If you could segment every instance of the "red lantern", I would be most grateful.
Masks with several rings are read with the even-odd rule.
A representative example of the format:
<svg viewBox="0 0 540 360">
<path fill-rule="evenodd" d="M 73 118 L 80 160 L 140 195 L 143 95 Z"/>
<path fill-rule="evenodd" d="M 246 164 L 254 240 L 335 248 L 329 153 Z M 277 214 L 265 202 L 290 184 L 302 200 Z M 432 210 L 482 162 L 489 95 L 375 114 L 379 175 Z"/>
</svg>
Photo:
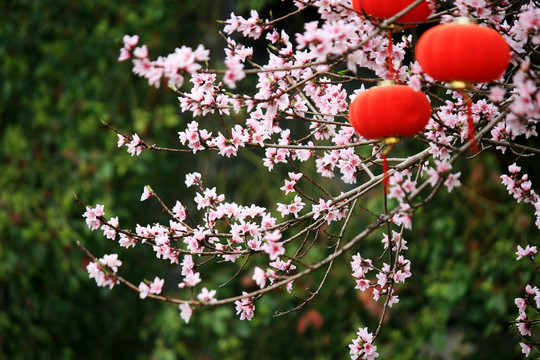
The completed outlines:
<svg viewBox="0 0 540 360">
<path fill-rule="evenodd" d="M 380 86 L 374 87 L 360 93 L 352 102 L 349 109 L 349 121 L 358 133 L 364 137 L 370 139 L 382 139 L 394 137 L 409 137 L 413 136 L 424 129 L 428 122 L 431 114 L 431 106 L 426 96 L 422 92 L 417 91 L 406 85 L 396 85 L 390 82 L 383 82 Z"/>
<path fill-rule="evenodd" d="M 436 80 L 450 83 L 456 81 L 468 83 L 481 83 L 496 80 L 505 72 L 510 60 L 510 49 L 503 36 L 493 29 L 488 27 L 475 24 L 465 19 L 454 23 L 437 25 L 424 33 L 417 42 L 415 53 L 417 60 L 425 72 Z"/>
<path fill-rule="evenodd" d="M 471 110 L 471 100 L 464 90 L 474 83 L 483 83 L 498 79 L 505 72 L 510 60 L 510 49 L 503 36 L 493 29 L 488 27 L 478 25 L 466 18 L 457 18 L 455 23 L 438 25 L 430 29 L 421 36 L 417 43 L 415 52 L 417 60 L 425 72 L 436 80 L 449 83 L 454 88 L 459 90 L 467 103 L 467 116 L 469 139 L 472 140 L 471 149 L 476 151 L 478 149 L 474 135 L 474 126 Z"/>
<path fill-rule="evenodd" d="M 409 137 L 413 136 L 425 128 L 431 115 L 431 106 L 429 101 L 423 93 L 405 85 L 396 85 L 390 81 L 385 81 L 380 85 L 360 93 L 352 102 L 349 108 L 349 121 L 357 132 L 364 137 L 370 139 L 379 139 L 392 146 L 397 142 L 399 137 Z M 386 193 L 388 182 L 386 152 L 383 152 L 383 185 Z"/>
<path fill-rule="evenodd" d="M 357 12 L 364 13 L 371 17 L 382 19 L 387 19 L 395 15 L 413 3 L 416 0 L 353 0 L 353 7 Z M 427 1 L 423 1 L 409 12 L 397 20 L 399 22 L 410 23 L 423 22 L 433 13 Z"/>
<path fill-rule="evenodd" d="M 416 0 L 352 0 L 353 8 L 360 13 L 365 15 L 369 18 L 374 18 L 384 20 L 392 17 L 408 7 Z M 423 1 L 405 14 L 396 20 L 397 22 L 410 23 L 414 23 L 423 22 L 433 13 L 428 1 Z M 388 66 L 390 73 L 390 80 L 394 80 L 395 76 L 395 71 L 392 66 L 392 31 L 398 31 L 402 29 L 401 27 L 391 24 L 388 28 Z"/>
</svg>

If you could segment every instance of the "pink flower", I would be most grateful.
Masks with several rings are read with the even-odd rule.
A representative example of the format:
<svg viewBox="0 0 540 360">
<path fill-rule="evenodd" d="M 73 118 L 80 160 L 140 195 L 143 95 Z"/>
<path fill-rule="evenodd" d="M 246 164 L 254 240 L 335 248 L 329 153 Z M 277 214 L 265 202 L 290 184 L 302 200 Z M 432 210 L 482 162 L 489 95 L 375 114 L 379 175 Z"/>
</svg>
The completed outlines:
<svg viewBox="0 0 540 360">
<path fill-rule="evenodd" d="M 96 204 L 94 211 L 96 217 L 101 217 L 105 215 L 104 209 L 104 205 Z"/>
<path fill-rule="evenodd" d="M 241 32 L 244 37 L 250 37 L 254 39 L 258 39 L 261 35 L 264 27 L 260 24 L 261 20 L 256 10 L 251 10 L 251 18 L 245 19 L 241 16 L 237 16 L 233 13 L 231 13 L 231 18 L 224 23 L 228 24 L 224 27 L 224 32 L 229 35 L 236 31 Z"/>
<path fill-rule="evenodd" d="M 90 278 L 97 278 L 98 276 L 101 272 L 101 270 L 98 263 L 96 262 L 90 262 L 86 267 L 88 273 Z"/>
<path fill-rule="evenodd" d="M 359 253 L 358 253 L 352 257 L 353 261 L 351 261 L 351 265 L 352 271 L 353 271 L 352 276 L 359 279 L 364 277 L 367 273 L 372 267 L 372 261 L 369 259 L 363 259 Z"/>
<path fill-rule="evenodd" d="M 299 181 L 302 178 L 303 174 L 301 173 L 297 173 L 289 172 L 288 175 L 289 176 L 291 180 L 295 181 Z"/>
<path fill-rule="evenodd" d="M 374 287 L 372 291 L 373 295 L 373 299 L 376 301 L 378 301 L 380 298 L 382 294 L 378 287 L 375 288 Z"/>
<path fill-rule="evenodd" d="M 211 205 L 211 201 L 210 198 L 202 196 L 200 193 L 197 193 L 197 194 L 194 200 L 197 204 L 197 208 L 198 210 L 206 208 L 210 206 Z"/>
<path fill-rule="evenodd" d="M 530 320 L 525 313 L 520 313 L 520 314 L 516 320 L 516 324 L 521 335 L 526 336 L 530 336 L 531 334 L 531 327 L 529 322 Z"/>
<path fill-rule="evenodd" d="M 124 47 L 129 50 L 130 50 L 135 46 L 137 45 L 139 40 L 139 36 L 137 35 L 130 36 L 128 35 L 124 35 L 123 38 Z"/>
<path fill-rule="evenodd" d="M 118 271 L 118 266 L 119 268 L 122 264 L 122 260 L 121 262 L 118 258 L 118 254 L 106 254 L 100 260 L 103 264 L 107 266 L 115 273 Z"/>
<path fill-rule="evenodd" d="M 129 49 L 123 48 L 120 49 L 120 54 L 117 60 L 120 62 L 123 61 L 127 60 L 131 58 L 131 54 Z"/>
<path fill-rule="evenodd" d="M 495 86 L 491 87 L 489 96 L 490 100 L 494 102 L 495 103 L 499 103 L 503 101 L 506 93 L 506 90 L 503 88 L 498 86 Z"/>
<path fill-rule="evenodd" d="M 261 289 L 264 288 L 265 285 L 268 278 L 266 272 L 259 267 L 255 267 L 253 276 L 252 277 L 252 278 L 255 282 Z"/>
<path fill-rule="evenodd" d="M 270 263 L 269 265 L 275 269 L 283 271 L 288 272 L 292 270 L 296 269 L 296 266 L 291 264 L 292 260 L 288 260 L 287 262 L 283 261 L 282 260 L 278 258 L 276 261 Z"/>
<path fill-rule="evenodd" d="M 150 292 L 150 288 L 146 283 L 142 282 L 141 282 L 138 288 L 139 290 L 139 296 L 141 299 L 145 299 L 149 293 Z"/>
<path fill-rule="evenodd" d="M 401 186 L 397 185 L 391 187 L 390 190 L 388 194 L 388 198 L 393 198 L 399 201 L 400 202 L 402 202 L 405 196 L 405 193 Z"/>
<path fill-rule="evenodd" d="M 265 214 L 262 219 L 261 222 L 261 229 L 265 230 L 269 228 L 274 226 L 276 223 L 277 219 L 273 217 L 268 214 Z"/>
<path fill-rule="evenodd" d="M 302 210 L 305 204 L 305 203 L 302 202 L 301 198 L 297 195 L 296 194 L 293 203 L 288 206 L 288 208 L 289 212 L 293 214 L 296 217 L 298 217 L 298 212 Z"/>
<path fill-rule="evenodd" d="M 515 162 L 508 167 L 508 171 L 512 174 L 517 174 L 521 171 L 521 167 L 517 166 Z"/>
<path fill-rule="evenodd" d="M 128 153 L 130 153 L 132 157 L 133 155 L 139 156 L 142 151 L 145 148 L 144 144 L 137 134 L 134 134 L 131 141 L 127 144 L 128 149 Z"/>
<path fill-rule="evenodd" d="M 133 51 L 133 55 L 137 58 L 141 59 L 148 58 L 148 50 L 146 45 L 141 46 L 143 47 L 138 47 Z"/>
<path fill-rule="evenodd" d="M 182 319 L 187 323 L 185 324 L 189 323 L 190 318 L 193 312 L 193 311 L 188 303 L 183 303 L 179 305 L 179 307 L 181 311 L 180 315 Z"/>
<path fill-rule="evenodd" d="M 131 238 L 127 235 L 123 233 L 120 233 L 120 236 L 119 245 L 126 248 L 133 247 L 136 245 L 136 241 L 132 238 Z"/>
<path fill-rule="evenodd" d="M 250 249 L 254 251 L 259 251 L 261 248 L 261 241 L 258 239 L 251 239 L 249 240 L 248 240 L 247 244 Z"/>
<path fill-rule="evenodd" d="M 539 308 L 540 306 L 540 291 L 537 291 L 535 294 L 534 301 L 535 299 L 536 307 Z"/>
<path fill-rule="evenodd" d="M 380 272 L 376 274 L 377 279 L 378 279 L 377 283 L 382 287 L 384 287 L 388 281 L 388 279 L 387 275 L 381 272 Z"/>
<path fill-rule="evenodd" d="M 287 204 L 277 203 L 278 206 L 276 210 L 280 212 L 282 217 L 284 217 L 290 213 L 289 210 L 288 206 Z"/>
<path fill-rule="evenodd" d="M 155 294 L 159 294 L 163 291 L 162 290 L 164 283 L 164 279 L 160 279 L 160 278 L 156 276 L 154 280 L 150 285 L 150 293 Z"/>
<path fill-rule="evenodd" d="M 291 281 L 286 284 L 286 289 L 288 293 L 291 293 L 293 284 L 294 281 Z"/>
<path fill-rule="evenodd" d="M 520 347 L 521 346 L 522 352 L 527 358 L 529 355 L 531 350 L 531 346 L 527 344 L 523 343 L 519 343 Z"/>
<path fill-rule="evenodd" d="M 96 208 L 92 208 L 89 206 L 86 207 L 86 211 L 82 216 L 86 218 L 86 222 L 88 226 L 91 230 L 95 230 L 99 228 L 100 227 L 102 223 L 100 219 L 99 218 L 104 216 L 105 214 L 104 209 L 104 205 L 96 204 Z"/>
<path fill-rule="evenodd" d="M 408 277 L 407 273 L 400 271 L 396 271 L 393 277 L 395 283 L 404 283 L 406 278 Z"/>
<path fill-rule="evenodd" d="M 197 172 L 193 172 L 195 173 L 187 174 L 186 177 L 185 183 L 187 187 L 190 187 L 194 185 L 199 185 L 201 182 L 201 174 Z"/>
<path fill-rule="evenodd" d="M 205 287 L 204 286 L 200 293 L 197 296 L 197 297 L 201 302 L 211 304 L 216 302 L 218 300 L 214 298 L 214 297 L 216 293 L 216 290 L 207 291 L 209 290 Z"/>
<path fill-rule="evenodd" d="M 282 243 L 280 242 L 268 241 L 263 244 L 262 249 L 265 253 L 267 253 L 272 261 L 276 260 L 278 257 L 285 254 L 285 248 L 284 248 Z"/>
<path fill-rule="evenodd" d="M 118 278 L 113 274 L 117 274 L 118 268 L 122 265 L 122 261 L 118 260 L 118 254 L 106 254 L 96 262 L 89 263 L 86 267 L 90 278 L 94 278 L 98 286 L 104 287 L 109 286 L 110 290 L 119 282 Z M 103 270 L 103 266 L 107 267 L 109 270 Z"/>
<path fill-rule="evenodd" d="M 393 295 L 393 291 L 392 289 L 392 294 L 389 299 L 388 302 L 388 306 L 391 307 L 392 307 L 394 303 L 395 304 L 399 302 L 399 297 L 397 295 Z"/>
<path fill-rule="evenodd" d="M 526 299 L 520 298 L 515 298 L 515 300 L 514 301 L 518 309 L 519 313 L 521 313 L 525 312 L 526 306 L 527 308 L 527 303 Z"/>
<path fill-rule="evenodd" d="M 407 245 L 406 247 L 407 241 L 401 237 L 400 233 L 397 232 L 393 230 L 392 233 L 392 238 L 390 239 L 392 243 L 392 251 L 396 251 L 399 243 L 400 246 L 400 250 L 406 250 L 408 249 Z M 380 241 L 384 244 L 384 248 L 387 249 L 389 246 L 390 241 L 389 240 L 387 233 L 383 234 L 383 239 Z"/>
<path fill-rule="evenodd" d="M 231 13 L 230 18 L 224 23 L 228 24 L 224 27 L 223 32 L 229 35 L 233 33 L 237 29 L 240 24 L 240 18 L 242 17 L 238 17 L 233 13 Z"/>
<path fill-rule="evenodd" d="M 185 276 L 183 284 L 185 284 L 185 286 L 192 287 L 193 287 L 199 283 L 201 282 L 200 275 L 200 273 L 196 272 L 197 273 L 191 272 L 193 273 L 190 273 Z"/>
<path fill-rule="evenodd" d="M 319 203 L 318 204 L 312 205 L 312 210 L 314 214 L 313 218 L 316 219 L 320 216 L 322 212 L 329 210 L 330 207 L 332 203 L 332 200 L 330 200 L 324 201 L 323 199 L 319 199 Z"/>
<path fill-rule="evenodd" d="M 240 315 L 240 320 L 242 320 L 246 319 L 250 322 L 254 315 L 255 306 L 252 302 L 251 298 L 246 296 L 240 300 L 236 300 L 235 303 L 236 307 L 237 315 Z M 243 291 L 243 295 L 247 295 L 247 293 Z"/>
<path fill-rule="evenodd" d="M 364 291 L 368 289 L 370 285 L 370 282 L 366 279 L 362 278 L 357 280 L 356 281 L 356 285 L 355 289 L 359 289 L 360 291 Z"/>
<path fill-rule="evenodd" d="M 117 134 L 118 137 L 117 146 L 118 147 L 120 148 L 122 146 L 126 143 L 128 139 L 122 135 L 121 134 Z"/>
<path fill-rule="evenodd" d="M 447 188 L 449 193 L 450 192 L 452 191 L 454 187 L 458 187 L 462 184 L 461 183 L 459 180 L 459 178 L 461 174 L 461 172 L 457 172 L 459 173 L 454 173 L 450 174 L 444 182 L 444 184 Z"/>
<path fill-rule="evenodd" d="M 285 191 L 285 195 L 286 195 L 291 192 L 295 192 L 294 187 L 296 185 L 296 181 L 285 180 L 285 184 L 284 186 L 280 188 L 280 190 Z"/>
<path fill-rule="evenodd" d="M 151 197 L 152 195 L 152 191 L 150 187 L 151 186 L 146 185 L 144 188 L 143 192 L 141 196 L 140 201 L 143 201 Z"/>
<path fill-rule="evenodd" d="M 278 32 L 274 30 L 272 33 L 268 33 L 266 36 L 266 39 L 270 41 L 272 43 L 276 43 L 279 39 L 279 34 Z"/>
<path fill-rule="evenodd" d="M 217 195 L 215 186 L 214 188 L 209 189 L 205 189 L 202 195 L 198 192 L 196 198 L 194 199 L 197 204 L 197 209 L 203 209 L 216 204 L 220 202 L 224 201 L 225 198 L 223 194 Z"/>
<path fill-rule="evenodd" d="M 429 168 L 426 172 L 429 176 L 428 183 L 433 187 L 436 185 L 440 178 L 440 176 L 438 172 L 433 168 Z"/>
<path fill-rule="evenodd" d="M 517 259 L 515 260 L 519 260 L 523 257 L 526 257 L 535 255 L 537 252 L 537 247 L 528 245 L 527 245 L 524 250 L 520 245 L 518 245 L 516 255 L 518 255 Z"/>
<path fill-rule="evenodd" d="M 532 287 L 531 285 L 527 284 L 525 288 L 525 292 L 529 295 L 533 295 L 538 293 L 539 291 L 539 290 L 536 286 Z"/>
<path fill-rule="evenodd" d="M 184 206 L 183 206 L 178 200 L 172 210 L 174 215 L 175 215 L 176 219 L 180 221 L 184 221 L 186 218 L 187 214 Z"/>
<path fill-rule="evenodd" d="M 443 161 L 435 160 L 436 165 L 437 167 L 437 171 L 440 173 L 444 173 L 448 171 L 452 168 L 452 166 L 449 162 L 445 161 Z"/>
<path fill-rule="evenodd" d="M 377 348 L 376 346 L 372 344 L 373 338 L 373 334 L 368 332 L 368 327 L 364 328 L 359 328 L 359 331 L 357 333 L 358 337 L 349 345 L 351 359 L 355 360 L 361 357 L 366 360 L 372 360 L 378 357 Z"/>
<path fill-rule="evenodd" d="M 182 264 L 182 272 L 181 274 L 185 276 L 191 273 L 193 273 L 193 270 L 195 265 L 191 255 L 185 255 Z"/>
<path fill-rule="evenodd" d="M 233 57 L 225 60 L 225 64 L 227 68 L 226 72 L 223 79 L 224 83 L 230 88 L 232 89 L 236 88 L 236 82 L 240 81 L 246 76 L 243 70 L 244 69 L 244 65 L 238 57 Z"/>
<path fill-rule="evenodd" d="M 115 227 L 117 228 L 119 226 L 119 222 L 118 217 L 114 217 L 114 218 L 109 219 L 108 224 L 110 224 L 110 226 L 105 224 L 101 228 L 103 231 L 106 238 L 114 240 L 116 236 L 116 232 Z"/>
<path fill-rule="evenodd" d="M 266 232 L 264 237 L 267 241 L 276 242 L 280 240 L 282 236 L 280 231 L 279 230 L 275 230 L 271 232 Z"/>
</svg>

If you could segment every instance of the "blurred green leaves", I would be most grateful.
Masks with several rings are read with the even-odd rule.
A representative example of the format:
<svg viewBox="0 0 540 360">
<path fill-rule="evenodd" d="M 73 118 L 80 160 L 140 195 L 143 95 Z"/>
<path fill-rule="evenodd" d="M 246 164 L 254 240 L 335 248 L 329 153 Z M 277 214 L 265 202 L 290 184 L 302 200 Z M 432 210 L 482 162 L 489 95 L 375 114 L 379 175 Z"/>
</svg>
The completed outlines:
<svg viewBox="0 0 540 360">
<path fill-rule="evenodd" d="M 99 255 L 117 250 L 100 236 L 87 231 L 81 217 L 84 209 L 73 200 L 76 193 L 85 201 L 105 203 L 107 210 L 124 216 L 123 220 L 131 224 L 139 220 L 130 209 L 139 196 L 145 181 L 164 184 L 163 174 L 181 171 L 181 164 L 170 161 L 156 168 L 151 154 L 136 161 L 123 151 L 116 149 L 116 136 L 101 125 L 102 119 L 127 132 L 136 131 L 165 142 L 175 138 L 173 128 L 181 120 L 171 92 L 149 89 L 146 83 L 133 78 L 128 64 L 118 64 L 116 60 L 122 37 L 125 33 L 142 33 L 153 45 L 154 51 L 168 52 L 181 44 L 208 14 L 193 5 L 196 1 L 189 1 L 191 13 L 184 11 L 186 2 L 170 2 L 153 0 L 142 2 L 129 1 L 119 4 L 103 1 L 21 1 L 0 3 L 0 56 L 2 63 L 0 70 L 0 159 L 2 166 L 0 176 L 0 280 L 0 358 L 19 359 L 38 358 L 45 359 L 102 358 L 103 353 L 115 357 L 152 353 L 154 333 L 145 342 L 141 335 L 144 325 L 137 320 L 158 309 L 158 303 L 140 301 L 132 292 L 119 290 L 112 296 L 108 290 L 98 289 L 86 276 L 84 255 L 75 245 L 79 239 Z M 174 13 L 185 16 L 184 26 L 178 26 Z M 176 190 L 165 186 L 165 196 Z"/>
</svg>

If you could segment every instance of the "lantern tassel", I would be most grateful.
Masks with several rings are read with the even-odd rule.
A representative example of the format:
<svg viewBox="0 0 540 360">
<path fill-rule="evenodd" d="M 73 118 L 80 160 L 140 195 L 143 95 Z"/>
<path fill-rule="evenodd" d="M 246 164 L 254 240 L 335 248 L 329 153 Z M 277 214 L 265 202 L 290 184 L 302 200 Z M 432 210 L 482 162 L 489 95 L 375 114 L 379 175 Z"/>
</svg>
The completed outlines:
<svg viewBox="0 0 540 360">
<path fill-rule="evenodd" d="M 397 137 L 388 137 L 383 139 L 383 143 L 389 146 L 382 150 L 383 170 L 383 177 L 382 181 L 385 194 L 387 194 L 388 190 L 389 180 L 389 174 L 388 176 L 389 168 L 387 158 L 387 154 L 394 148 L 395 144 L 399 142 L 401 140 Z"/>
<path fill-rule="evenodd" d="M 467 95 L 463 89 L 461 89 L 460 92 L 465 100 L 466 101 L 467 117 L 468 137 L 471 142 L 470 147 L 470 151 L 473 152 L 478 152 L 479 150 L 475 137 L 474 123 L 472 115 L 472 99 Z"/>
<path fill-rule="evenodd" d="M 395 70 L 392 63 L 393 57 L 393 46 L 392 31 L 390 28 L 388 31 L 388 63 L 387 65 L 390 73 L 389 78 L 389 80 L 396 80 L 396 75 Z"/>
<path fill-rule="evenodd" d="M 475 152 L 479 151 L 475 136 L 474 124 L 472 116 L 472 102 L 470 98 L 468 98 L 467 101 L 467 114 L 468 128 L 469 138 L 472 142 L 470 146 L 471 151 Z"/>
<path fill-rule="evenodd" d="M 383 178 L 382 182 L 383 182 L 384 193 L 387 194 L 388 192 L 389 178 L 388 173 L 389 169 L 388 164 L 386 151 L 382 153 L 383 163 Z"/>
</svg>

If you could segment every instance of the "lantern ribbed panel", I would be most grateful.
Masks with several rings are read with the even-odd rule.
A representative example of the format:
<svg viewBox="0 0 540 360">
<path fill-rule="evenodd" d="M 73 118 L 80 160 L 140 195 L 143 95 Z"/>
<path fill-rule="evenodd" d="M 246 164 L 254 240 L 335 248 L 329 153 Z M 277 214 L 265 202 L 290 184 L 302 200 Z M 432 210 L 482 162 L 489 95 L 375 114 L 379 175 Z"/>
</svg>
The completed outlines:
<svg viewBox="0 0 540 360">
<path fill-rule="evenodd" d="M 353 8 L 357 11 L 364 12 L 368 15 L 376 18 L 385 19 L 390 18 L 414 2 L 416 0 L 353 0 Z M 407 14 L 397 20 L 399 22 L 421 22 L 431 15 L 432 11 L 427 2 L 422 2 Z"/>
<path fill-rule="evenodd" d="M 389 86 L 378 86 L 367 90 L 359 94 L 352 102 L 349 109 L 349 120 L 357 132 L 364 137 L 370 139 L 379 139 L 397 136 L 409 137 L 413 136 L 425 128 L 429 120 L 431 113 L 431 106 L 428 99 L 424 94 L 405 85 L 391 85 Z"/>
<path fill-rule="evenodd" d="M 420 37 L 417 43 L 415 52 L 417 60 L 425 72 L 436 80 L 443 82 L 450 82 L 456 80 L 460 80 L 472 83 L 481 83 L 496 80 L 503 74 L 509 63 L 510 57 L 510 48 L 504 39 L 498 32 L 491 28 L 474 24 L 457 24 L 453 23 L 438 25 L 430 29 Z"/>
</svg>

